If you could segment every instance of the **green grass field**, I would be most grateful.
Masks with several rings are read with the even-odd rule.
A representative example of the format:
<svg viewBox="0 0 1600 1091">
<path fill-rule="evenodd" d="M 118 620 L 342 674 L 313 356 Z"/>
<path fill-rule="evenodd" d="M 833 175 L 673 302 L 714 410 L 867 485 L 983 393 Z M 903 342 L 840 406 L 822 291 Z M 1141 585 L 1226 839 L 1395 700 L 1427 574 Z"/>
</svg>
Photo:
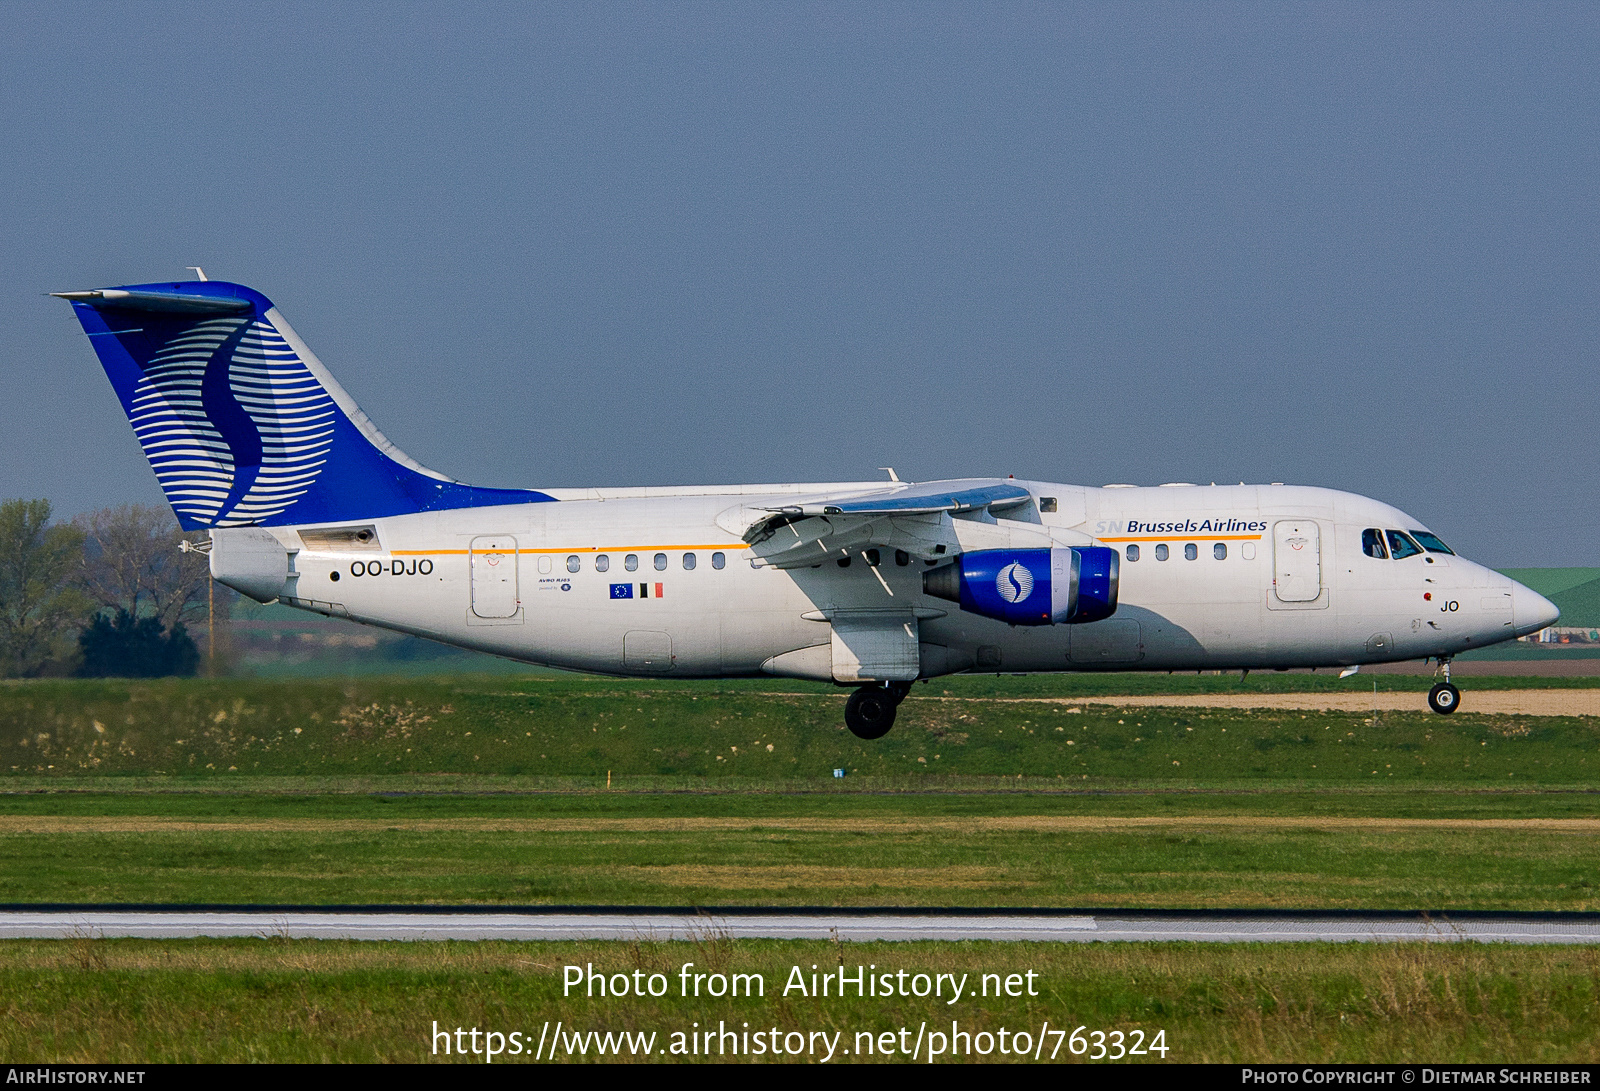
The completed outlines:
<svg viewBox="0 0 1600 1091">
<path fill-rule="evenodd" d="M 971 905 L 1597 909 L 1600 725 L 1593 718 L 1316 712 L 1127 707 L 1072 702 L 1093 692 L 1238 690 L 1238 678 L 1131 676 L 1125 678 L 963 679 L 919 689 L 888 738 L 865 744 L 842 729 L 836 691 L 796 684 L 628 684 L 594 679 L 284 682 L 49 683 L 0 687 L 0 757 L 12 775 L 0 782 L 0 883 L 14 902 L 80 902 Z M 1261 687 L 1337 687 L 1338 680 L 1304 675 L 1263 678 Z"/>
<path fill-rule="evenodd" d="M 1366 807 L 1331 815 L 1326 797 L 1256 799 L 1239 808 L 1232 797 L 1092 799 L 1024 796 L 786 797 L 597 794 L 584 796 L 126 797 L 35 795 L 8 799 L 0 823 L 0 885 L 14 902 L 611 904 L 688 905 L 1319 907 L 1406 909 L 1600 909 L 1600 820 L 1550 818 L 1535 796 L 1453 800 L 1424 818 L 1362 816 L 1359 811 L 1428 810 L 1417 799 L 1391 795 L 1368 798 Z M 1568 813 L 1592 814 L 1592 805 L 1563 797 Z M 1438 818 L 1458 802 L 1478 818 Z"/>
<path fill-rule="evenodd" d="M 644 684 L 563 676 L 313 681 L 44 682 L 0 685 L 0 887 L 11 902 L 732 905 L 1600 909 L 1600 717 L 1261 711 L 1073 703 L 1097 695 L 1370 691 L 1373 679 L 1299 675 L 956 679 L 918 688 L 887 739 L 864 744 L 842 730 L 840 691 L 790 682 Z M 1594 1061 L 1599 1051 L 1600 949 L 1444 945 L 820 944 L 731 941 L 709 924 L 699 944 L 361 944 L 279 940 L 0 942 L 0 1055 L 9 1061 L 458 1060 L 429 1052 L 431 1024 L 538 1033 L 547 1021 L 578 1031 L 670 1034 L 720 1022 L 854 1038 L 955 1019 L 969 1032 L 1061 1027 L 1166 1034 L 1169 1061 Z M 560 996 L 560 966 L 579 961 L 619 972 L 697 966 L 763 974 L 774 988 L 790 967 L 843 961 L 934 972 L 1038 972 L 1041 996 L 970 1001 L 765 999 L 584 999 Z M 1584 687 L 1588 679 L 1472 679 L 1475 689 Z M 1381 677 L 1383 691 L 1422 691 L 1428 678 Z"/>
<path fill-rule="evenodd" d="M 857 777 L 923 778 L 930 789 L 957 777 L 1018 777 L 1105 785 L 1352 787 L 1386 784 L 1441 787 L 1600 786 L 1600 719 L 1387 713 L 1316 713 L 1140 708 L 1071 703 L 1070 697 L 1110 693 L 1274 692 L 1291 686 L 1337 689 L 1337 679 L 1288 674 L 1240 684 L 1236 678 L 1160 676 L 951 680 L 948 685 L 918 687 L 888 737 L 866 744 L 844 731 L 840 690 L 800 684 L 711 683 L 645 684 L 550 676 L 547 680 L 276 682 L 48 682 L 0 687 L 0 770 L 19 788 L 40 779 L 163 775 L 185 783 L 218 783 L 237 775 L 299 778 L 462 775 L 547 778 L 660 777 L 707 785 L 738 779 L 742 787 L 816 785 L 838 767 Z M 1380 683 L 1395 689 L 1423 689 L 1427 680 L 1398 677 Z M 1506 686 L 1547 679 L 1495 679 Z"/>
<path fill-rule="evenodd" d="M 528 1062 L 542 1031 L 560 1023 L 568 1038 L 592 1031 L 651 1035 L 649 1060 L 702 1059 L 665 1053 L 696 1030 L 775 1031 L 790 1049 L 820 1032 L 835 1042 L 834 1063 L 911 1059 L 879 1052 L 889 1032 L 895 1049 L 909 1051 L 920 1030 L 987 1034 L 988 1057 L 942 1055 L 939 1061 L 1021 1061 L 998 1052 L 998 1030 L 1029 1033 L 1043 1060 L 1088 1061 L 1051 1029 L 1091 1031 L 1121 1032 L 1124 1048 L 1162 1033 L 1167 1052 L 1129 1060 L 1185 1062 L 1594 1062 L 1600 1058 L 1600 949 L 1436 944 L 1376 945 L 1040 944 L 951 943 L 847 944 L 728 940 L 709 929 L 699 943 L 365 943 L 258 940 L 0 942 L 0 1056 L 11 1062 L 440 1062 L 484 1059 L 434 1053 L 434 1027 L 519 1033 L 527 1051 L 500 1062 Z M 794 966 L 837 972 L 839 965 L 965 977 L 974 991 L 985 974 L 1034 974 L 1034 996 L 943 999 L 783 996 Z M 571 964 L 607 973 L 662 972 L 667 995 L 658 998 L 563 996 L 563 967 Z M 679 996 L 679 968 L 688 961 L 700 972 L 761 974 L 765 996 L 714 999 Z M 627 1049 L 602 1057 L 591 1038 L 585 1056 L 558 1055 L 558 1060 L 646 1060 Z M 753 1053 L 711 1059 L 771 1061 Z"/>
</svg>

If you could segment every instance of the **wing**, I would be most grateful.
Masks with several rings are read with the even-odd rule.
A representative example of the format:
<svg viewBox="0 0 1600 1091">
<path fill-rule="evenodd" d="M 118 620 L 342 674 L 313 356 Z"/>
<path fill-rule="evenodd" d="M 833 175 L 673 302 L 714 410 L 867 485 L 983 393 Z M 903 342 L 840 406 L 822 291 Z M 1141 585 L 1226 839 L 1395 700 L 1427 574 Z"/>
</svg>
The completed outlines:
<svg viewBox="0 0 1600 1091">
<path fill-rule="evenodd" d="M 932 560 L 960 552 L 971 533 L 1000 516 L 1032 515 L 1028 522 L 1037 522 L 1032 492 L 1014 482 L 989 478 L 895 485 L 868 492 L 804 498 L 769 506 L 745 506 L 725 512 L 718 522 L 747 541 L 759 560 L 778 568 L 800 568 L 847 556 L 853 551 L 873 547 L 902 550 L 917 559 Z M 1042 529 L 1023 528 L 1022 536 L 1050 540 Z"/>
<path fill-rule="evenodd" d="M 796 503 L 764 508 L 775 517 L 800 518 L 804 517 L 850 515 L 862 516 L 919 515 L 942 513 L 956 514 L 987 509 L 1003 510 L 1031 503 L 1033 498 L 1029 490 L 1011 482 L 978 479 L 899 485 L 876 492 L 835 498 L 825 497 L 803 499 Z"/>
</svg>

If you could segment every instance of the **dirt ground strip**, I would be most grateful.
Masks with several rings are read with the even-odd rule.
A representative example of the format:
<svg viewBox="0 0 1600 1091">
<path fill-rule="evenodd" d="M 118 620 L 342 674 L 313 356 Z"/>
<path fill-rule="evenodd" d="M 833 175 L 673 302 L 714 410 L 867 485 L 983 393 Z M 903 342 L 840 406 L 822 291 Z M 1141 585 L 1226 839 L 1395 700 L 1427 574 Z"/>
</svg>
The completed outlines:
<svg viewBox="0 0 1600 1091">
<path fill-rule="evenodd" d="M 1600 677 L 1600 653 L 1592 657 L 1585 654 L 1570 657 L 1555 652 L 1548 658 L 1509 660 L 1454 660 L 1453 669 L 1454 677 L 1489 676 L 1590 677 Z M 1387 674 L 1430 676 L 1435 673 L 1436 667 L 1430 662 L 1409 661 L 1398 663 L 1363 665 L 1362 675 Z"/>
<path fill-rule="evenodd" d="M 1425 692 L 1371 692 L 1370 687 L 1366 692 L 1297 694 L 1221 694 L 1047 698 L 989 698 L 1001 702 L 1065 704 L 1071 706 L 1224 708 L 1242 710 L 1341 711 L 1351 712 L 1392 711 L 1429 712 Z M 1600 689 L 1521 690 L 1475 691 L 1464 687 L 1459 709 L 1464 713 L 1507 715 L 1580 717 L 1600 715 Z M 909 700 L 968 701 L 972 698 L 913 697 Z"/>
<path fill-rule="evenodd" d="M 685 817 L 681 818 L 446 818 L 417 820 L 288 818 L 195 820 L 145 816 L 8 816 L 0 816 L 0 837 L 68 833 L 97 834 L 264 832 L 298 833 L 370 833 L 375 830 L 422 832 L 600 833 L 790 831 L 902 834 L 936 831 L 959 835 L 992 832 L 1058 832 L 1152 828 L 1379 830 L 1472 830 L 1545 831 L 1600 834 L 1600 818 L 1497 819 L 1307 816 L 1285 817 L 1248 815 L 1154 816 L 1029 815 L 946 818 L 812 818 L 808 817 L 762 818 Z"/>
</svg>

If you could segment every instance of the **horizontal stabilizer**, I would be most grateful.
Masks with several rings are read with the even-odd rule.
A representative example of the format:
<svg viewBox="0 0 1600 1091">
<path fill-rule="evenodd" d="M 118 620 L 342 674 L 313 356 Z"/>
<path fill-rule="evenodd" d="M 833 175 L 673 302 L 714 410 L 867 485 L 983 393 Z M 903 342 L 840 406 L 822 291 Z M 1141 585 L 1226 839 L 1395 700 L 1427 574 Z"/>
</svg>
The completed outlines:
<svg viewBox="0 0 1600 1091">
<path fill-rule="evenodd" d="M 173 291 L 165 292 L 112 289 L 51 293 L 55 297 L 86 304 L 97 308 L 177 314 L 240 314 L 251 310 L 253 305 L 248 299 L 219 297 Z"/>
</svg>

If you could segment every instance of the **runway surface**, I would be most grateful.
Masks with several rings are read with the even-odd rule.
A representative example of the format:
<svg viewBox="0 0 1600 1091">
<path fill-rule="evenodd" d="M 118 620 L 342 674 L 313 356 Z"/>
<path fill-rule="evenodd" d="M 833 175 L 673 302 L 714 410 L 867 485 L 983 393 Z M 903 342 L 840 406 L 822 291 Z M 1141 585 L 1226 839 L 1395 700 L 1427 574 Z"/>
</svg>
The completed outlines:
<svg viewBox="0 0 1600 1091">
<path fill-rule="evenodd" d="M 1600 918 L 1531 914 L 1437 916 L 1388 914 L 1288 915 L 1126 912 L 1036 915 L 912 914 L 831 912 L 743 912 L 698 916 L 680 912 L 588 912 L 316 911 L 297 907 L 287 910 L 228 910 L 96 909 L 36 911 L 9 909 L 0 912 L 0 938 L 149 938 L 244 937 L 407 941 L 424 940 L 693 940 L 725 936 L 744 939 L 897 940 L 978 940 L 1067 942 L 1164 941 L 1203 942 L 1329 942 L 1462 941 L 1531 944 L 1600 944 Z"/>
</svg>

